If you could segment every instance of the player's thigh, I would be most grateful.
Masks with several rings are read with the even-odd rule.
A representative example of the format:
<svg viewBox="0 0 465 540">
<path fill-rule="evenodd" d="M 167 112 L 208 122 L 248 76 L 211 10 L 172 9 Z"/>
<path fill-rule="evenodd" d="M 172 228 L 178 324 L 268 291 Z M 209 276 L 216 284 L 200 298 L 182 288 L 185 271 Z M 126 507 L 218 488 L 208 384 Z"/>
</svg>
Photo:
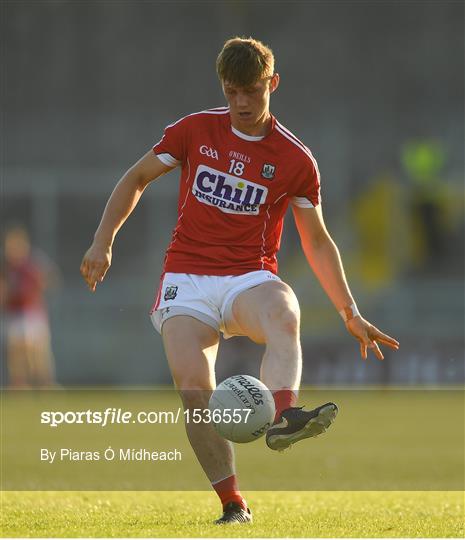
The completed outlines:
<svg viewBox="0 0 465 540">
<path fill-rule="evenodd" d="M 232 307 L 232 312 L 236 322 L 245 335 L 258 343 L 266 343 L 273 339 L 279 339 L 283 332 L 287 334 L 298 335 L 300 320 L 300 310 L 297 298 L 291 287 L 282 281 L 270 281 L 242 292 L 235 298 Z"/>
<path fill-rule="evenodd" d="M 165 321 L 162 328 L 162 338 L 169 365 L 176 387 L 180 390 L 213 390 L 216 385 L 214 368 L 219 344 L 219 333 L 210 326 L 190 316 L 179 315 Z"/>
</svg>

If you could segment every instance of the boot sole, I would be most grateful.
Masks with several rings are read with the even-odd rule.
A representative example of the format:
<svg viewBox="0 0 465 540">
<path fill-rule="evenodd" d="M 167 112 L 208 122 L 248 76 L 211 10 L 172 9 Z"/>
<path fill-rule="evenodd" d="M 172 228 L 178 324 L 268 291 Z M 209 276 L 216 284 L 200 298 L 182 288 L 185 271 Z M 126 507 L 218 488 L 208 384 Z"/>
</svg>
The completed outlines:
<svg viewBox="0 0 465 540">
<path fill-rule="evenodd" d="M 319 412 L 317 416 L 309 420 L 302 429 L 292 434 L 278 435 L 272 435 L 267 442 L 268 446 L 273 450 L 282 452 L 296 442 L 306 438 L 315 437 L 325 432 L 334 421 L 336 417 L 338 410 L 335 405 L 329 405 L 322 408 Z"/>
</svg>

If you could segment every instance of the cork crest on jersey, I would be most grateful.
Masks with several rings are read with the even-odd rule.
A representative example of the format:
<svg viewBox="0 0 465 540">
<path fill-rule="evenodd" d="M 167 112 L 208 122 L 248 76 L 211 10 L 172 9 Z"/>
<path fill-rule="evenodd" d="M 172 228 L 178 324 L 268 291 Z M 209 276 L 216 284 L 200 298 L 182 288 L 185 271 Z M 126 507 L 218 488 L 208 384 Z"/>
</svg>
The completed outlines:
<svg viewBox="0 0 465 540">
<path fill-rule="evenodd" d="M 231 214 L 252 215 L 256 215 L 259 213 L 260 205 L 265 202 L 269 190 L 264 186 L 260 184 L 222 172 L 206 165 L 200 164 L 196 170 L 195 177 L 192 187 L 192 192 L 194 196 L 200 203 L 215 206 L 222 212 Z"/>
</svg>

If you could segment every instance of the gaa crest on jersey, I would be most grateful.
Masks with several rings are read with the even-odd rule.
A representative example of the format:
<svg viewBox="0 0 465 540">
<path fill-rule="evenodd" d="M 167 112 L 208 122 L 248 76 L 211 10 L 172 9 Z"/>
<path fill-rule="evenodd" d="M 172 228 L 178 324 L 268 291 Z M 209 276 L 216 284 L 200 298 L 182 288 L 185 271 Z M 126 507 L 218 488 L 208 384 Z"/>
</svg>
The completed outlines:
<svg viewBox="0 0 465 540">
<path fill-rule="evenodd" d="M 197 169 L 192 187 L 192 193 L 199 202 L 211 206 L 215 206 L 222 212 L 231 214 L 252 215 L 256 215 L 259 213 L 260 205 L 265 203 L 268 192 L 268 188 L 262 185 L 212 168 L 202 164 Z"/>
<path fill-rule="evenodd" d="M 274 178 L 276 166 L 271 164 L 265 163 L 263 166 L 261 173 L 261 176 L 266 179 L 270 180 Z"/>
<path fill-rule="evenodd" d="M 164 300 L 166 301 L 168 300 L 172 300 L 176 298 L 178 289 L 178 286 L 167 286 L 165 290 L 164 296 Z"/>
<path fill-rule="evenodd" d="M 205 145 L 201 145 L 203 146 L 200 146 L 199 151 L 200 153 L 209 157 L 213 159 L 218 160 L 219 158 L 218 151 L 212 148 Z"/>
</svg>

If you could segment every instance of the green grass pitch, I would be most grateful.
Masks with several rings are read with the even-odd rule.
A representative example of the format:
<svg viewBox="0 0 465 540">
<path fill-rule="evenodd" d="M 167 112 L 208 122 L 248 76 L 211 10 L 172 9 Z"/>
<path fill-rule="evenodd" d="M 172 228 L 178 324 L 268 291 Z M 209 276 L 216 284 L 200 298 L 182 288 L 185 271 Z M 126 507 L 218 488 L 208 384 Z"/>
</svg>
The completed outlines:
<svg viewBox="0 0 465 540">
<path fill-rule="evenodd" d="M 215 494 L 206 492 L 2 492 L 1 537 L 241 537 L 464 537 L 464 492 L 363 492 L 247 492 L 246 496 L 254 512 L 255 523 L 251 525 L 225 526 L 217 527 L 210 522 L 219 515 L 219 505 Z"/>
</svg>

